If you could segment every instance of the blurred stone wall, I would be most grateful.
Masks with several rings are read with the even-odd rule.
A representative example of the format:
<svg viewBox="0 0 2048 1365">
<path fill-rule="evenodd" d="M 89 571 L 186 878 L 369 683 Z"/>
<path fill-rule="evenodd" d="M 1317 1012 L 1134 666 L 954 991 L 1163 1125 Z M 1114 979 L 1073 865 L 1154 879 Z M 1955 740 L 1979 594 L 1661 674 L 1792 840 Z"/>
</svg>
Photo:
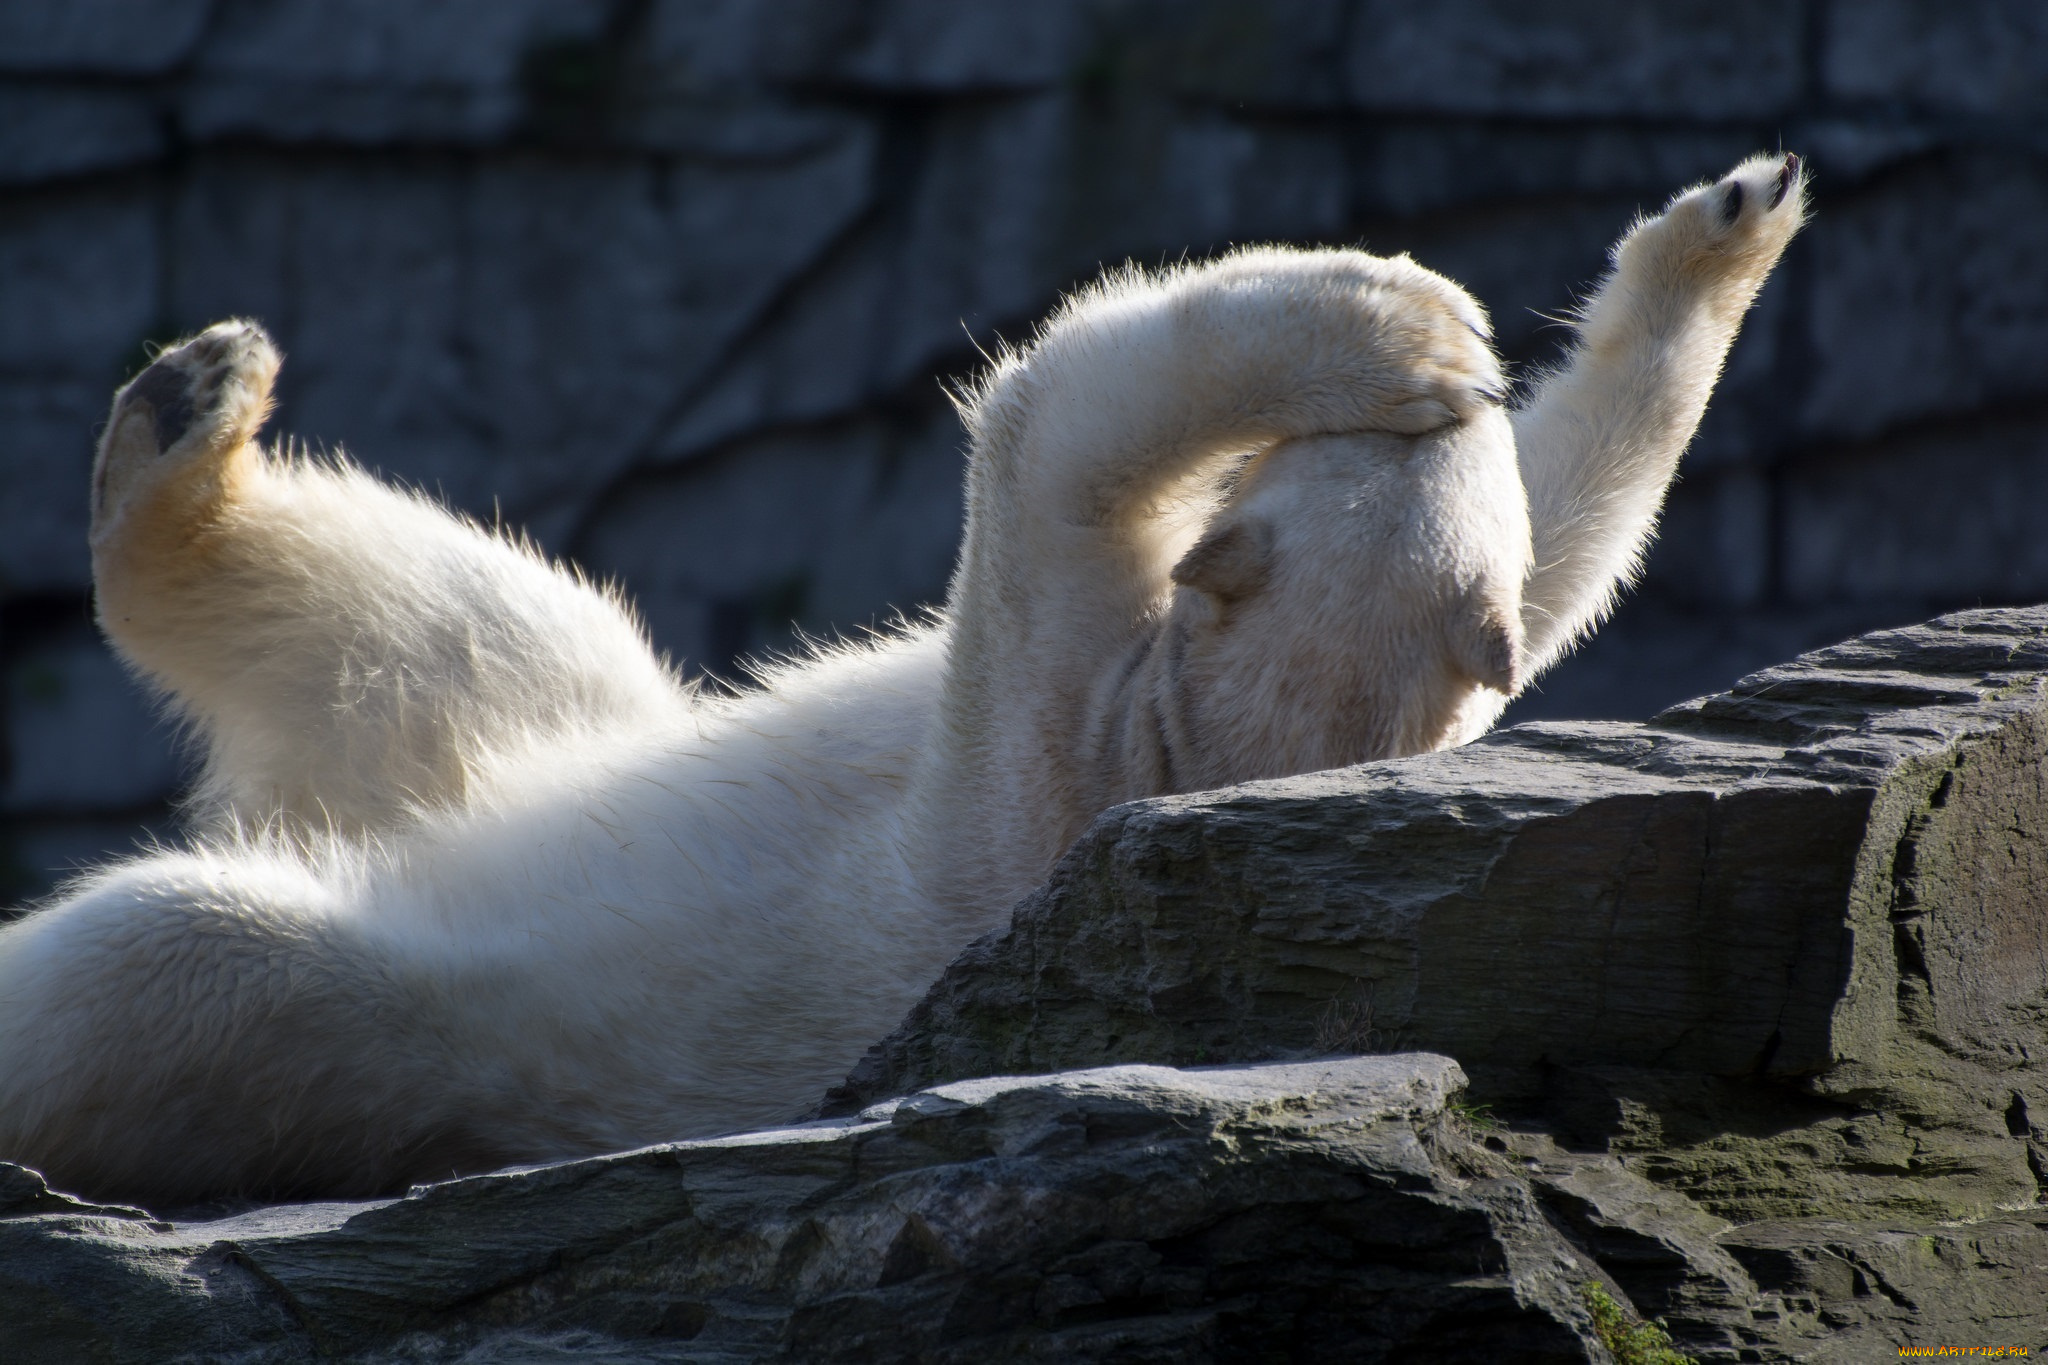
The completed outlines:
<svg viewBox="0 0 2048 1365">
<path fill-rule="evenodd" d="M 1806 154 L 1820 212 L 1761 300 L 1692 454 L 1643 585 L 1603 634 L 1512 714 L 1637 716 L 1814 643 L 1944 608 L 2048 596 L 2048 5 L 2011 0 L 315 0 L 0 0 L 0 668 L 5 678 L 0 877 L 17 895 L 165 820 L 178 759 L 91 627 L 83 536 L 90 446 L 109 391 L 161 341 L 231 313 L 261 318 L 289 353 L 276 429 L 331 446 L 629 584 L 663 648 L 713 671 L 806 630 L 851 629 L 941 596 L 957 536 L 960 435 L 940 387 L 1106 262 L 1174 260 L 1266 238 L 1408 251 L 1475 289 L 1516 361 L 1554 356 L 1565 332 L 1550 320 L 1597 276 L 1608 243 L 1635 212 L 1763 147 Z"/>
</svg>

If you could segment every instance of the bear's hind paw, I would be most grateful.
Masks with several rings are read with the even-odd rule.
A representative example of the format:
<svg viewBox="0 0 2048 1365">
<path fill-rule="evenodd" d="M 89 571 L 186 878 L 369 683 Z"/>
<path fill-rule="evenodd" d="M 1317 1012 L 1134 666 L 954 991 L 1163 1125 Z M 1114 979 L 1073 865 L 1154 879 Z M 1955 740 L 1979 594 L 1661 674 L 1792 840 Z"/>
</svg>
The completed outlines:
<svg viewBox="0 0 2048 1365">
<path fill-rule="evenodd" d="M 235 320 L 216 324 L 164 352 L 117 392 L 97 458 L 93 483 L 93 520 L 96 528 L 127 500 L 131 488 L 193 465 L 225 458 L 250 442 L 270 412 L 272 387 L 281 359 L 266 332 L 254 322 Z"/>
</svg>

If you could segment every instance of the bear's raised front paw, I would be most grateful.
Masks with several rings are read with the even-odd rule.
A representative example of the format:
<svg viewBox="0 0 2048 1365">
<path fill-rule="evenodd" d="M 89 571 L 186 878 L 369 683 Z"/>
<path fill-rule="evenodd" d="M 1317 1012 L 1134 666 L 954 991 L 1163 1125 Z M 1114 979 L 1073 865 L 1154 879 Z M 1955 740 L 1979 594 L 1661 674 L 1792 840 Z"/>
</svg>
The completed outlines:
<svg viewBox="0 0 2048 1365">
<path fill-rule="evenodd" d="M 1371 337 L 1371 344 L 1359 353 L 1367 368 L 1355 378 L 1354 400 L 1369 405 L 1350 420 L 1356 428 L 1416 435 L 1468 419 L 1483 408 L 1503 402 L 1507 385 L 1483 309 L 1463 290 L 1404 256 L 1369 262 L 1373 287 L 1365 296 L 1357 335 Z"/>
<path fill-rule="evenodd" d="M 1639 237 L 1664 240 L 1681 253 L 1680 267 L 1712 274 L 1760 278 L 1805 220 L 1805 173 L 1796 154 L 1764 154 L 1749 158 L 1720 180 L 1685 191 L 1675 198 L 1662 215 L 1639 228 Z"/>
<path fill-rule="evenodd" d="M 216 324 L 164 352 L 117 392 L 97 457 L 93 485 L 93 520 L 96 528 L 129 498 L 130 490 L 199 463 L 223 459 L 251 441 L 270 411 L 272 386 L 281 360 L 265 330 L 251 321 L 235 320 Z"/>
<path fill-rule="evenodd" d="M 1507 382 L 1482 319 L 1476 323 L 1450 300 L 1430 298 L 1428 307 L 1418 308 L 1387 349 L 1401 359 L 1398 378 L 1389 377 L 1375 426 L 1401 434 L 1419 434 L 1468 419 L 1485 407 L 1505 402 Z"/>
</svg>

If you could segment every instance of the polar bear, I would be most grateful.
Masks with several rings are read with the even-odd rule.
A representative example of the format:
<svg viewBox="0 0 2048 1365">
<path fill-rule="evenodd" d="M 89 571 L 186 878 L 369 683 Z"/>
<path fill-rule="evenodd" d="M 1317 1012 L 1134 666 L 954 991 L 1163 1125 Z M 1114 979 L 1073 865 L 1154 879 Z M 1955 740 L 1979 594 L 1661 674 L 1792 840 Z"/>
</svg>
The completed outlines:
<svg viewBox="0 0 2048 1365">
<path fill-rule="evenodd" d="M 944 610 L 932 620 L 765 670 L 752 690 L 721 696 L 678 682 L 617 597 L 356 468 L 257 446 L 280 357 L 256 325 L 224 322 L 165 353 L 117 394 L 94 472 L 91 536 L 100 618 L 115 648 L 169 700 L 205 747 L 189 843 L 100 869 L 0 932 L 0 1152 L 74 1189 L 151 1201 L 382 1193 L 423 1179 L 780 1122 L 834 1083 L 960 947 L 1000 922 L 1096 813 L 1128 799 L 1431 750 L 1477 736 L 1513 694 L 1601 618 L 1634 567 L 1741 318 L 1805 212 L 1798 159 L 1759 156 L 1630 229 L 1581 320 L 1576 352 L 1515 412 L 1479 305 L 1406 257 L 1263 248 L 1157 273 L 1123 270 L 1078 294 L 961 398 L 971 442 L 965 544 Z"/>
</svg>

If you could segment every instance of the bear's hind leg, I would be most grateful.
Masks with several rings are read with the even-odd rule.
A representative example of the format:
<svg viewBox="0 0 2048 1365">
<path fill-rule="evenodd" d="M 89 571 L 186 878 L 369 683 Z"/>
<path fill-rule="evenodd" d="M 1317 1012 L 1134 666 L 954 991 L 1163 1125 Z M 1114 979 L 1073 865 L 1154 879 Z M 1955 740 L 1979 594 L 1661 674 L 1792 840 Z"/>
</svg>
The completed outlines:
<svg viewBox="0 0 2048 1365">
<path fill-rule="evenodd" d="M 403 825 L 423 808 L 465 804 L 492 754 L 607 728 L 649 728 L 674 715 L 683 697 L 617 600 L 415 495 L 391 488 L 343 462 L 283 457 L 255 444 L 281 360 L 255 323 L 220 323 L 165 353 L 117 394 L 94 471 L 92 543 L 100 620 L 118 651 L 166 692 L 207 745 L 199 810 L 230 823 L 355 836 Z"/>
</svg>

